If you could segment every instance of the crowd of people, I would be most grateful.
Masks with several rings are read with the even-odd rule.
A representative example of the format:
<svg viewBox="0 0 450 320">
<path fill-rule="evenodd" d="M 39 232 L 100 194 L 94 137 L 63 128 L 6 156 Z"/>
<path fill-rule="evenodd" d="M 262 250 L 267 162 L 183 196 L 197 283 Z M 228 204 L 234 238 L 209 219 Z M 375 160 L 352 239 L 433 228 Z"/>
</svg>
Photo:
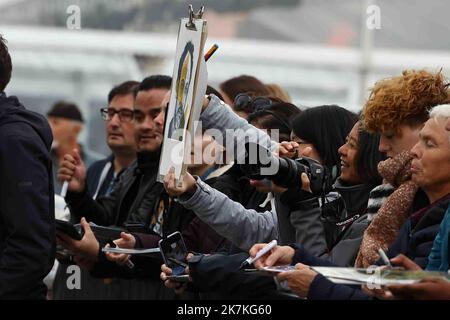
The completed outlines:
<svg viewBox="0 0 450 320">
<path fill-rule="evenodd" d="M 116 85 L 105 99 L 108 104 L 96 113 L 105 120 L 106 143 L 111 153 L 106 158 L 80 144 L 78 138 L 84 123 L 83 115 L 75 104 L 65 101 L 56 102 L 45 117 L 24 108 L 16 97 L 6 95 L 5 91 L 12 75 L 12 63 L 5 39 L 0 38 L 0 299 L 305 299 L 312 300 L 395 299 L 450 299 L 450 282 L 442 278 L 427 278 L 415 283 L 377 287 L 338 284 L 310 268 L 320 266 L 366 268 L 385 265 L 380 249 L 385 251 L 392 264 L 406 270 L 449 271 L 450 197 L 450 83 L 441 71 L 406 70 L 401 74 L 377 81 L 358 115 L 338 105 L 303 106 L 293 104 L 288 93 L 276 84 L 266 84 L 251 76 L 239 76 L 221 83 L 217 90 L 208 85 L 201 111 L 202 132 L 193 139 L 192 157 L 207 152 L 215 161 L 190 161 L 180 182 L 172 169 L 159 183 L 158 174 L 172 80 L 168 75 L 151 75 L 140 81 L 127 81 Z M 103 247 L 138 249 L 158 248 L 159 241 L 179 231 L 189 253 L 185 259 L 183 281 L 173 277 L 174 270 L 159 256 L 104 252 Z M 238 157 L 242 134 L 229 135 L 230 130 L 244 133 L 283 167 L 274 176 L 255 174 L 255 167 Z M 84 232 L 81 241 L 55 229 L 55 193 L 59 195 L 64 181 L 69 183 L 64 200 L 70 212 L 69 222 L 80 225 Z M 250 266 L 263 271 L 266 267 L 292 265 L 295 269 L 268 276 L 262 272 L 242 270 L 242 261 L 254 256 L 274 239 L 278 244 Z M 121 229 L 120 237 L 105 243 L 96 235 L 94 225 Z M 69 268 L 74 264 L 81 268 L 81 288 L 68 288 Z M 43 281 L 52 268 L 56 268 L 52 281 Z M 220 134 L 224 139 L 216 139 L 210 130 Z"/>
</svg>

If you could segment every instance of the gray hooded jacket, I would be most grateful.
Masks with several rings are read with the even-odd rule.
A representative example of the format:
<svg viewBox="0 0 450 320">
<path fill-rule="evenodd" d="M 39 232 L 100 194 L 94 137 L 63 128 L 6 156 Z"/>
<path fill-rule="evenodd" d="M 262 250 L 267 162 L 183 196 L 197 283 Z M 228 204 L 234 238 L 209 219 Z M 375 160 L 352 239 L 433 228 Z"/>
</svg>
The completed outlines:
<svg viewBox="0 0 450 320">
<path fill-rule="evenodd" d="M 195 193 L 190 197 L 182 196 L 178 199 L 182 205 L 195 212 L 198 217 L 213 228 L 216 232 L 228 239 L 241 249 L 247 251 L 256 243 L 264 243 L 276 239 L 281 244 L 298 241 L 303 244 L 305 239 L 317 239 L 317 235 L 323 234 L 323 228 L 319 220 L 320 212 L 313 215 L 305 213 L 304 226 L 303 233 L 290 226 L 289 216 L 285 214 L 285 210 L 277 210 L 282 208 L 280 203 L 276 201 L 276 210 L 268 211 L 261 213 L 250 209 L 246 209 L 239 203 L 232 201 L 225 195 L 204 183 L 201 179 L 197 178 L 197 187 Z M 245 120 L 236 115 L 231 109 L 215 96 L 212 94 L 210 103 L 200 118 L 204 129 L 214 129 L 219 131 L 224 139 L 218 142 L 227 147 L 227 152 L 230 152 L 230 143 L 234 142 L 234 150 L 239 158 L 243 149 L 243 143 L 245 139 L 249 139 L 273 151 L 278 145 L 264 132 L 251 125 Z M 322 253 L 326 248 L 325 240 L 321 240 L 319 245 L 312 243 L 308 248 L 313 252 Z M 233 135 L 231 131 L 226 130 L 234 130 L 239 132 Z M 283 231 L 278 227 L 283 225 Z"/>
</svg>

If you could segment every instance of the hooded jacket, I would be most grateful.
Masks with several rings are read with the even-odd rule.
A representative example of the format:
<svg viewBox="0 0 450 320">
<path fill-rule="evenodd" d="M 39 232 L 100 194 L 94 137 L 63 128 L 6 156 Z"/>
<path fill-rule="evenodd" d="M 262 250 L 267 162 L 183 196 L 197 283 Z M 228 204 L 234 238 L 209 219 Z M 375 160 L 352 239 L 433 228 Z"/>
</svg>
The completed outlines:
<svg viewBox="0 0 450 320">
<path fill-rule="evenodd" d="M 194 211 L 199 218 L 210 226 L 220 235 L 228 239 L 241 250 L 247 251 L 257 242 L 268 242 L 276 238 L 281 243 L 290 243 L 295 237 L 295 231 L 289 224 L 285 210 L 281 202 L 276 199 L 274 207 L 269 211 L 261 212 L 251 209 L 247 209 L 242 203 L 233 201 L 228 196 L 204 183 L 201 179 L 197 179 L 197 189 L 193 195 L 182 195 L 177 199 L 185 208 Z M 215 129 L 222 133 L 223 141 L 215 140 L 227 147 L 227 152 L 233 152 L 237 160 L 241 160 L 245 149 L 241 147 L 246 138 L 272 151 L 276 149 L 277 145 L 267 134 L 251 125 L 245 120 L 234 114 L 232 110 L 212 94 L 209 105 L 201 115 L 202 124 L 204 129 Z M 309 249 L 309 245 L 319 247 L 317 251 L 322 251 L 327 245 L 320 245 L 325 242 L 320 240 L 320 244 L 316 246 L 317 242 L 315 234 L 319 232 L 317 226 L 322 229 L 321 222 L 314 218 L 308 220 L 307 234 L 302 234 L 301 239 L 315 238 L 307 243 Z M 228 145 L 231 139 L 234 143 L 234 148 L 229 148 Z M 228 130 L 234 130 L 233 134 L 229 134 Z"/>
<path fill-rule="evenodd" d="M 20 103 L 16 97 L 8 97 L 0 91 L 0 299 L 44 299 L 46 295 L 46 288 L 43 282 L 44 278 L 52 268 L 55 255 L 54 202 L 54 194 L 52 176 L 52 165 L 50 155 L 50 148 L 53 139 L 49 125 L 44 117 L 36 113 L 26 110 Z"/>
</svg>

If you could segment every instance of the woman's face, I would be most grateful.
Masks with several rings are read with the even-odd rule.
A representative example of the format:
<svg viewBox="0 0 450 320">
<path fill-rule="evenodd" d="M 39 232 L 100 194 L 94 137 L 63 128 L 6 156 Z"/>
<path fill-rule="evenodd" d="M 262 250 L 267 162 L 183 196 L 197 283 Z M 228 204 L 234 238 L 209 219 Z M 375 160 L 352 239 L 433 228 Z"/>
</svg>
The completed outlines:
<svg viewBox="0 0 450 320">
<path fill-rule="evenodd" d="M 357 172 L 356 163 L 356 156 L 358 151 L 359 129 L 359 121 L 354 126 L 349 134 L 346 139 L 346 143 L 339 148 L 338 151 L 340 155 L 341 165 L 341 170 L 340 179 L 344 182 L 351 184 L 358 184 L 362 182 Z"/>
<path fill-rule="evenodd" d="M 315 160 L 322 164 L 322 160 L 314 146 L 314 145 L 304 140 L 300 137 L 296 136 L 293 131 L 291 134 L 291 141 L 297 142 L 299 145 L 298 149 L 297 147 L 297 152 L 299 157 L 307 157 Z"/>
</svg>

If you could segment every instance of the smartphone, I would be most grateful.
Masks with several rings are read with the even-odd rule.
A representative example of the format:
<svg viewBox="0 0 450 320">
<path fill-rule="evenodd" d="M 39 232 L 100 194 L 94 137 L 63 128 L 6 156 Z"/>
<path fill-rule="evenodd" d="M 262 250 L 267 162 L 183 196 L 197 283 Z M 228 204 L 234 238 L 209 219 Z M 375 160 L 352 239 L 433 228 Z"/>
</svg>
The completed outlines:
<svg viewBox="0 0 450 320">
<path fill-rule="evenodd" d="M 75 240 L 80 240 L 83 238 L 84 232 L 83 228 L 79 224 L 75 225 L 69 222 L 61 220 L 56 219 L 55 221 L 55 225 L 57 232 L 60 232 L 65 234 Z"/>
<path fill-rule="evenodd" d="M 186 283 L 190 281 L 189 279 L 189 275 L 185 274 L 184 275 L 180 275 L 174 276 L 176 275 L 167 276 L 167 279 L 170 279 L 172 281 L 184 283 Z"/>
<path fill-rule="evenodd" d="M 165 265 L 172 269 L 172 280 L 177 281 L 175 277 L 184 276 L 178 280 L 182 279 L 186 281 L 178 281 L 181 282 L 186 282 L 188 277 L 185 272 L 185 268 L 187 265 L 187 259 L 188 252 L 184 241 L 181 233 L 177 231 L 171 234 L 167 238 L 159 240 L 159 246 Z"/>
</svg>

